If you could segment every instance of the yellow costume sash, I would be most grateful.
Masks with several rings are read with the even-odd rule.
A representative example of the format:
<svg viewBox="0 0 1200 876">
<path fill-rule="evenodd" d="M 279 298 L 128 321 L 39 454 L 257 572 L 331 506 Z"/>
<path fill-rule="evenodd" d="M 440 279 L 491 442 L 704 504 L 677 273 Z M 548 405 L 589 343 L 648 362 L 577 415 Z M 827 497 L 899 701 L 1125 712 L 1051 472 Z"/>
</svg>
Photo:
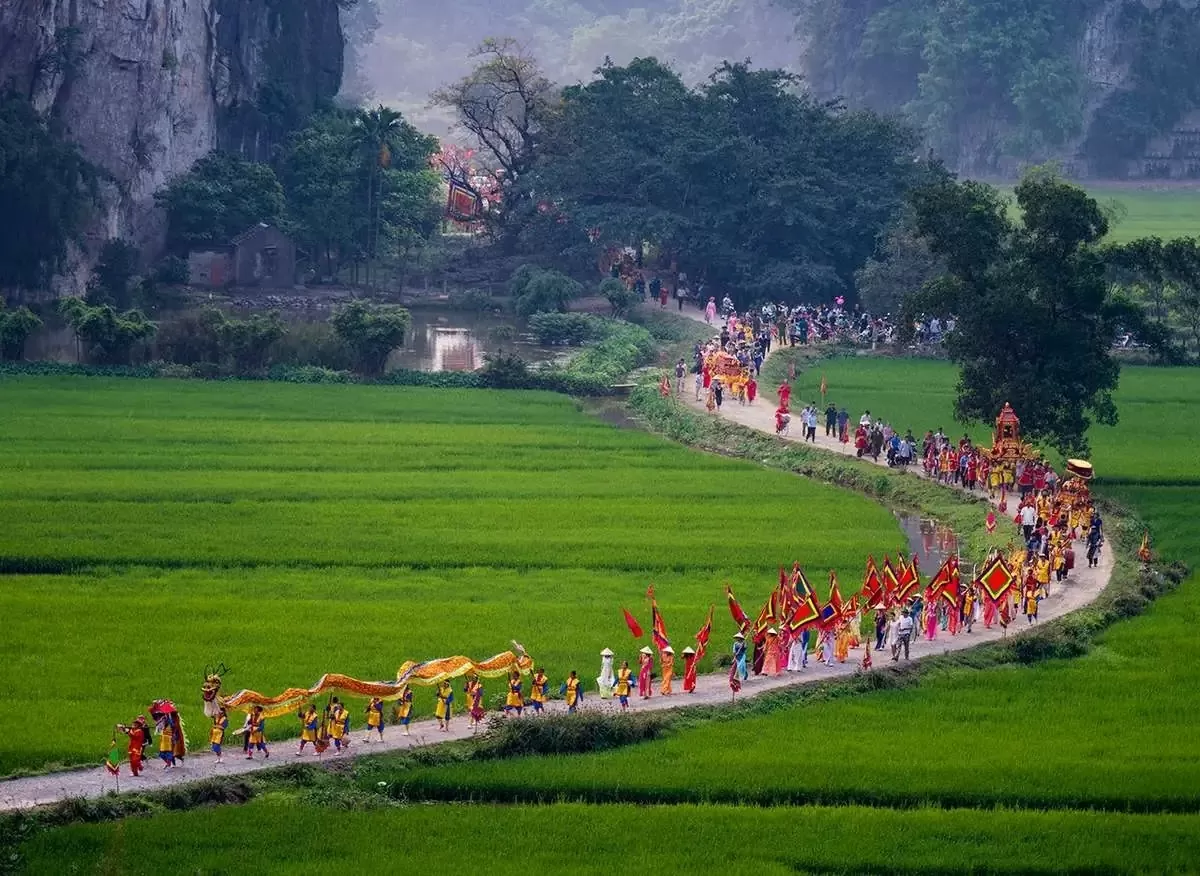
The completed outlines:
<svg viewBox="0 0 1200 876">
<path fill-rule="evenodd" d="M 474 673 L 481 677 L 498 677 L 510 675 L 514 669 L 526 675 L 532 671 L 533 660 L 527 655 L 506 651 L 478 663 L 462 655 L 418 663 L 409 661 L 400 666 L 395 682 L 366 682 L 344 675 L 332 673 L 324 675 L 310 688 L 289 688 L 275 696 L 269 697 L 252 690 L 242 690 L 220 701 L 226 708 L 246 712 L 256 705 L 263 707 L 263 716 L 267 718 L 277 717 L 297 709 L 299 705 L 327 692 L 337 692 L 366 697 L 377 697 L 384 702 L 402 698 L 408 685 L 435 686 L 444 681 Z"/>
</svg>

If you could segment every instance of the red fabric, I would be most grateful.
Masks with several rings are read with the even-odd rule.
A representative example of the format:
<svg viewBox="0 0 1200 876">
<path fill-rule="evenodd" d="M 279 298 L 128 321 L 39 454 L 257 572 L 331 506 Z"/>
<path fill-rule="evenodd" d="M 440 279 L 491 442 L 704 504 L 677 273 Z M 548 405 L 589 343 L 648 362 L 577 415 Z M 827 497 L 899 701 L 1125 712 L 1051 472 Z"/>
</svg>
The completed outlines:
<svg viewBox="0 0 1200 876">
<path fill-rule="evenodd" d="M 749 626 L 749 620 L 729 586 L 727 584 L 726 589 L 729 610 L 734 623 L 738 627 L 739 631 L 743 631 Z"/>
<path fill-rule="evenodd" d="M 622 608 L 625 621 L 631 632 L 635 638 L 640 638 L 645 634 L 637 621 L 627 609 Z"/>
</svg>

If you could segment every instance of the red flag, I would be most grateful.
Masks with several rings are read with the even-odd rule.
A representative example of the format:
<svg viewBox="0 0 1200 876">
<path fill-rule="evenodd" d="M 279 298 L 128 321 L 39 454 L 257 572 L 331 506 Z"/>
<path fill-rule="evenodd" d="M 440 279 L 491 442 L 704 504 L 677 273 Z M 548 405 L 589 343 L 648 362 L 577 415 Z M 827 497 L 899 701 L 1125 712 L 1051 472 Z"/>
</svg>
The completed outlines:
<svg viewBox="0 0 1200 876">
<path fill-rule="evenodd" d="M 798 566 L 794 570 L 792 587 L 796 602 L 791 614 L 786 619 L 787 629 L 793 634 L 798 633 L 808 626 L 820 620 L 821 616 L 821 607 L 818 601 L 814 590 L 802 571 Z"/>
<path fill-rule="evenodd" d="M 761 640 L 768 628 L 778 622 L 779 612 L 779 591 L 777 587 L 771 593 L 766 603 L 761 610 L 755 622 L 755 640 Z"/>
<path fill-rule="evenodd" d="M 668 636 L 663 619 L 653 595 L 653 587 L 652 584 L 648 591 L 652 604 L 652 627 L 651 634 L 654 645 L 660 651 L 670 646 L 669 636 Z"/>
<path fill-rule="evenodd" d="M 641 638 L 644 634 L 642 628 L 632 614 L 626 609 L 622 608 L 625 621 L 631 632 L 635 638 Z"/>
<path fill-rule="evenodd" d="M 920 589 L 920 581 L 915 556 L 912 564 L 906 564 L 902 557 L 898 559 L 899 568 L 895 571 L 896 580 L 895 601 L 901 604 L 917 593 Z"/>
<path fill-rule="evenodd" d="M 821 626 L 827 629 L 833 627 L 841 620 L 843 608 L 842 601 L 835 572 L 830 570 L 830 595 L 828 600 L 821 610 Z"/>
<path fill-rule="evenodd" d="M 861 593 L 867 609 L 871 610 L 886 607 L 886 594 L 875 563 L 873 556 L 869 556 L 864 581 Z"/>
<path fill-rule="evenodd" d="M 697 646 L 695 658 L 697 662 L 704 656 L 711 634 L 714 608 L 711 604 L 705 623 L 697 633 L 695 637 L 697 642 Z"/>
<path fill-rule="evenodd" d="M 734 623 L 738 627 L 739 631 L 745 631 L 748 627 L 750 622 L 748 617 L 743 610 L 728 584 L 727 583 L 726 590 L 729 610 Z"/>
<path fill-rule="evenodd" d="M 977 578 L 977 582 L 986 596 L 995 602 L 1001 601 L 1016 584 L 1016 580 L 1010 568 L 1001 555 L 997 554 L 985 567 Z"/>
<path fill-rule="evenodd" d="M 960 597 L 960 575 L 958 557 L 952 554 L 947 559 L 943 565 L 943 570 L 939 570 L 940 577 L 945 569 L 945 576 L 939 591 L 939 596 L 950 604 L 951 614 L 955 614 L 958 608 Z"/>
<path fill-rule="evenodd" d="M 899 579 L 895 570 L 890 561 L 886 553 L 881 576 L 883 582 L 885 597 L 888 605 L 896 604 L 900 601 L 897 595 L 899 584 Z"/>
</svg>

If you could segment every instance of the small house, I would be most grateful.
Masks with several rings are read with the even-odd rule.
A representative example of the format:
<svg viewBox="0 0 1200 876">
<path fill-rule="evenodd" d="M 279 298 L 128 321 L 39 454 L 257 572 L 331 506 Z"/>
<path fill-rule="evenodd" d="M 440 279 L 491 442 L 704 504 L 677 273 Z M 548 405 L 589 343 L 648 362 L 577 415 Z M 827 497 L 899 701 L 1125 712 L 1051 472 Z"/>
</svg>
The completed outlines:
<svg viewBox="0 0 1200 876">
<path fill-rule="evenodd" d="M 290 237 L 274 226 L 261 222 L 234 238 L 227 247 L 194 251 L 189 254 L 189 281 L 191 285 L 212 288 L 232 287 L 273 289 L 290 289 L 296 284 L 296 248 Z"/>
</svg>

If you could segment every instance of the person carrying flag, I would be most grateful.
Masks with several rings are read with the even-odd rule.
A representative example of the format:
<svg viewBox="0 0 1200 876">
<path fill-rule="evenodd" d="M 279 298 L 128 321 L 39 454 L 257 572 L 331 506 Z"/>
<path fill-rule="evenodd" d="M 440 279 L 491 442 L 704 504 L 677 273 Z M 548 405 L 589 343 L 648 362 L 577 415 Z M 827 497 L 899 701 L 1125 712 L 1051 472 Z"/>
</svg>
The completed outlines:
<svg viewBox="0 0 1200 876">
<path fill-rule="evenodd" d="M 733 650 L 734 663 L 733 667 L 734 673 L 738 679 L 744 681 L 748 679 L 747 655 L 747 647 L 745 641 L 745 635 L 740 631 L 734 635 Z"/>
<path fill-rule="evenodd" d="M 674 673 L 674 650 L 669 644 L 660 651 L 660 663 L 662 676 L 660 686 L 660 694 L 664 696 L 670 696 L 673 692 L 672 688 Z"/>
<path fill-rule="evenodd" d="M 435 716 L 439 725 L 439 730 L 445 732 L 449 730 L 450 723 L 452 716 L 453 690 L 448 680 L 444 680 L 437 686 L 436 696 Z"/>
<path fill-rule="evenodd" d="M 409 726 L 411 721 L 413 704 L 413 693 L 409 686 L 405 684 L 402 689 L 396 705 L 393 710 L 396 718 L 402 726 L 403 735 L 410 736 Z"/>
</svg>

